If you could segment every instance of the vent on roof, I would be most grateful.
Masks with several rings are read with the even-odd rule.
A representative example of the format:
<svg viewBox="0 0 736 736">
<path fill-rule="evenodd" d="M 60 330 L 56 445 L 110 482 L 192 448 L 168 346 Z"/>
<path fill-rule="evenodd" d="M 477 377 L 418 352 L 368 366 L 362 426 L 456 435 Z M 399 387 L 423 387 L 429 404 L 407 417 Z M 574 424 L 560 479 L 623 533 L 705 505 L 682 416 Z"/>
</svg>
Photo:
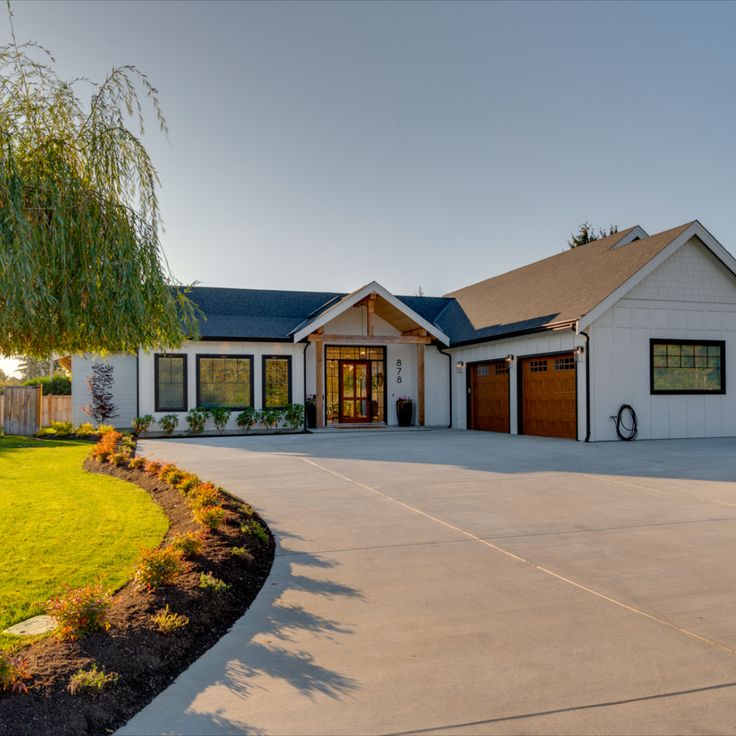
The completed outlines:
<svg viewBox="0 0 736 736">
<path fill-rule="evenodd" d="M 617 249 L 642 239 L 650 236 L 639 226 L 635 226 L 618 241 L 611 246 L 611 249 Z"/>
</svg>

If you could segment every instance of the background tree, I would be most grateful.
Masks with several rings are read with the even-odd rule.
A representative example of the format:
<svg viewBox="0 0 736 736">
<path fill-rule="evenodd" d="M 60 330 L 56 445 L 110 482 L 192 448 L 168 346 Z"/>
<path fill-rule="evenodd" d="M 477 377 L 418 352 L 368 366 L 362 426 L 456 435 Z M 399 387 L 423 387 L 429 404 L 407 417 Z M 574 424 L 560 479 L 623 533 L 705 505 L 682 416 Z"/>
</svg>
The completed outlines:
<svg viewBox="0 0 736 736">
<path fill-rule="evenodd" d="M 98 425 L 118 416 L 117 409 L 113 402 L 114 397 L 111 391 L 114 380 L 113 375 L 114 369 L 111 364 L 97 361 L 92 365 L 91 372 L 87 380 L 87 385 L 91 398 L 90 404 L 82 407 L 82 412 L 93 418 Z"/>
<path fill-rule="evenodd" d="M 145 125 L 140 92 L 150 101 L 162 132 L 167 132 L 156 90 L 135 66 L 115 67 L 100 85 L 86 80 L 62 81 L 52 67 L 54 60 L 50 53 L 34 43 L 17 44 L 12 24 L 12 10 L 7 0 L 12 42 L 0 48 L 0 355 L 20 354 L 43 358 L 55 353 L 123 351 L 180 344 L 186 333 L 197 336 L 197 309 L 171 276 L 159 244 L 160 217 L 156 191 L 159 182 L 157 172 L 141 140 Z M 90 101 L 84 103 L 77 91 L 80 85 L 92 85 Z"/>
<path fill-rule="evenodd" d="M 618 225 L 613 225 L 609 226 L 608 230 L 603 229 L 599 229 L 597 235 L 594 228 L 587 220 L 580 225 L 577 233 L 571 233 L 568 243 L 569 248 L 575 248 L 598 239 L 618 232 Z"/>
</svg>

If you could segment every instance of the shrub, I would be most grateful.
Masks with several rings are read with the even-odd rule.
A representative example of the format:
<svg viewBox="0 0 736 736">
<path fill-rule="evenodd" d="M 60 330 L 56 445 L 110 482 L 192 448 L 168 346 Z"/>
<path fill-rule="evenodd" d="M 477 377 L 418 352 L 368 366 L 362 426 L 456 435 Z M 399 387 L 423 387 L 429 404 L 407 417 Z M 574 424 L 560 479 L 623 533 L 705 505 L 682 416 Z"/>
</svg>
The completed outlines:
<svg viewBox="0 0 736 736">
<path fill-rule="evenodd" d="M 255 510 L 253 508 L 249 503 L 241 502 L 237 504 L 237 509 L 242 513 L 247 516 L 252 516 L 255 514 Z"/>
<path fill-rule="evenodd" d="M 189 428 L 189 433 L 193 435 L 202 433 L 205 428 L 206 422 L 210 412 L 206 409 L 197 407 L 189 411 L 186 416 L 186 421 Z"/>
<path fill-rule="evenodd" d="M 123 435 L 113 429 L 104 433 L 91 452 L 92 457 L 99 462 L 104 462 L 112 454 L 117 451 L 117 446 Z"/>
<path fill-rule="evenodd" d="M 177 468 L 175 468 L 166 472 L 161 479 L 173 486 L 177 486 L 177 484 L 183 480 L 187 474 L 183 471 Z"/>
<path fill-rule="evenodd" d="M 236 424 L 247 431 L 249 430 L 259 421 L 260 415 L 258 411 L 254 407 L 250 406 L 245 409 L 236 416 Z"/>
<path fill-rule="evenodd" d="M 200 582 L 199 587 L 205 589 L 218 593 L 223 593 L 230 589 L 231 586 L 222 580 L 209 573 L 202 572 L 200 575 Z"/>
<path fill-rule="evenodd" d="M 220 505 L 207 505 L 200 508 L 195 508 L 191 514 L 195 522 L 212 531 L 216 530 L 220 526 L 224 519 L 226 512 Z"/>
<path fill-rule="evenodd" d="M 175 414 L 168 414 L 161 417 L 158 421 L 158 423 L 164 433 L 168 436 L 172 435 L 178 426 L 179 422 L 179 417 Z"/>
<path fill-rule="evenodd" d="M 283 411 L 279 409 L 272 408 L 266 409 L 260 414 L 260 420 L 267 429 L 272 429 L 277 426 L 283 415 Z"/>
<path fill-rule="evenodd" d="M 152 477 L 157 477 L 162 467 L 162 463 L 158 461 L 154 460 L 147 460 L 144 466 L 144 472 Z"/>
<path fill-rule="evenodd" d="M 82 407 L 81 411 L 93 418 L 98 424 L 118 416 L 117 408 L 113 402 L 114 397 L 111 391 L 114 381 L 113 374 L 115 369 L 110 363 L 95 362 L 91 368 L 91 372 L 87 379 L 87 385 L 91 400 L 90 404 Z"/>
<path fill-rule="evenodd" d="M 191 532 L 186 532 L 175 536 L 171 541 L 170 546 L 184 558 L 190 558 L 199 554 L 202 548 L 202 538 L 199 533 Z"/>
<path fill-rule="evenodd" d="M 185 473 L 183 478 L 175 485 L 177 489 L 186 494 L 190 493 L 202 483 L 200 478 L 194 474 L 189 473 Z"/>
<path fill-rule="evenodd" d="M 62 373 L 58 373 L 50 377 L 48 376 L 26 379 L 20 385 L 29 386 L 34 386 L 38 385 L 42 386 L 42 391 L 43 395 L 71 395 L 71 378 Z"/>
<path fill-rule="evenodd" d="M 27 692 L 27 687 L 23 681 L 29 676 L 24 667 L 17 659 L 0 650 L 0 692 L 24 693 Z"/>
<path fill-rule="evenodd" d="M 149 461 L 144 457 L 140 456 L 138 457 L 134 457 L 130 459 L 128 465 L 130 469 L 143 470 Z"/>
<path fill-rule="evenodd" d="M 136 440 L 133 436 L 129 435 L 123 435 L 120 441 L 120 445 L 125 448 L 129 448 L 130 450 L 134 450 L 136 446 Z"/>
<path fill-rule="evenodd" d="M 238 547 L 232 547 L 230 550 L 232 555 L 237 557 L 246 558 L 251 558 L 252 554 L 248 548 L 244 546 Z"/>
<path fill-rule="evenodd" d="M 112 431 L 116 431 L 116 429 L 113 425 L 103 424 L 99 424 L 97 428 L 97 434 L 101 435 L 101 436 L 107 433 Z"/>
<path fill-rule="evenodd" d="M 138 567 L 135 574 L 135 583 L 138 588 L 144 588 L 150 591 L 171 583 L 180 575 L 183 570 L 181 555 L 178 551 L 169 547 L 144 551 L 140 557 Z"/>
<path fill-rule="evenodd" d="M 178 469 L 176 465 L 172 463 L 166 463 L 161 465 L 157 476 L 160 480 L 166 480 L 166 476 L 167 476 L 173 471 L 177 471 Z"/>
<path fill-rule="evenodd" d="M 116 467 L 127 465 L 131 457 L 130 451 L 122 450 L 110 454 L 107 458 L 107 462 L 112 465 Z"/>
<path fill-rule="evenodd" d="M 35 437 L 40 438 L 57 437 L 58 435 L 57 431 L 51 427 L 44 427 L 37 431 L 34 435 Z"/>
<path fill-rule="evenodd" d="M 141 417 L 137 417 L 132 420 L 131 424 L 135 435 L 138 435 L 145 432 L 148 432 L 151 426 L 155 421 L 152 415 L 148 414 Z"/>
<path fill-rule="evenodd" d="M 259 542 L 263 544 L 268 544 L 270 540 L 269 534 L 268 533 L 264 526 L 254 519 L 250 519 L 241 526 L 241 532 L 249 536 L 253 537 Z"/>
<path fill-rule="evenodd" d="M 189 502 L 193 509 L 200 509 L 206 506 L 217 506 L 220 500 L 220 495 L 218 490 L 211 482 L 201 484 L 192 491 L 189 496 Z"/>
<path fill-rule="evenodd" d="M 74 431 L 74 433 L 77 437 L 82 438 L 90 437 L 99 433 L 91 423 L 83 423 L 78 425 Z"/>
<path fill-rule="evenodd" d="M 73 426 L 71 422 L 52 421 L 50 425 L 53 429 L 55 429 L 58 435 L 68 435 L 73 433 Z"/>
<path fill-rule="evenodd" d="M 222 407 L 211 408 L 210 413 L 211 416 L 216 429 L 221 433 L 224 431 L 232 413 L 230 409 Z"/>
<path fill-rule="evenodd" d="M 161 633 L 170 634 L 179 630 L 189 624 L 189 617 L 171 612 L 168 604 L 150 619 Z"/>
<path fill-rule="evenodd" d="M 71 695 L 86 693 L 94 695 L 98 694 L 119 680 L 119 675 L 114 672 L 107 673 L 102 669 L 98 670 L 96 663 L 88 670 L 79 670 L 72 675 L 69 681 L 67 688 Z"/>
<path fill-rule="evenodd" d="M 107 622 L 107 615 L 110 599 L 109 594 L 105 593 L 100 585 L 88 585 L 77 589 L 70 589 L 63 595 L 48 602 L 47 607 L 47 612 L 56 618 L 58 624 L 57 631 L 57 636 L 64 640 L 76 640 L 96 631 L 109 629 Z"/>
<path fill-rule="evenodd" d="M 304 406 L 300 404 L 290 404 L 285 408 L 284 416 L 287 422 L 292 429 L 296 429 L 303 426 L 304 422 Z"/>
</svg>

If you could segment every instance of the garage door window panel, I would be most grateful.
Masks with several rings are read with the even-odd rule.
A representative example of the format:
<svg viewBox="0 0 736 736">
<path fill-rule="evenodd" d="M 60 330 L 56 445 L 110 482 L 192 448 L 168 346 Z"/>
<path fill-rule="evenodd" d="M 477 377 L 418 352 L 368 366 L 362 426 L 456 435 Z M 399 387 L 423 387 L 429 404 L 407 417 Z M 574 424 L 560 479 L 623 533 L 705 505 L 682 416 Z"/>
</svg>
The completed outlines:
<svg viewBox="0 0 736 736">
<path fill-rule="evenodd" d="M 651 394 L 725 394 L 725 341 L 676 341 L 652 340 L 650 346 Z"/>
</svg>

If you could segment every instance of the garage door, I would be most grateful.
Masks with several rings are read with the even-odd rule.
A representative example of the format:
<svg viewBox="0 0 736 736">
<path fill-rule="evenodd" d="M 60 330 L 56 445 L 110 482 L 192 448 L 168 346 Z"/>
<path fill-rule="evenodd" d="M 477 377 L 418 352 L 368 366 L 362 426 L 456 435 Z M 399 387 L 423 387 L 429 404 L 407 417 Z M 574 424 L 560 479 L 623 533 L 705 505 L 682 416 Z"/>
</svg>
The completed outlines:
<svg viewBox="0 0 736 736">
<path fill-rule="evenodd" d="M 523 434 L 576 439 L 576 378 L 575 361 L 573 353 L 565 354 L 526 358 L 521 361 L 522 375 L 521 425 Z"/>
<path fill-rule="evenodd" d="M 479 430 L 502 432 L 509 432 L 509 374 L 508 365 L 505 360 L 469 365 L 469 428 Z"/>
</svg>

